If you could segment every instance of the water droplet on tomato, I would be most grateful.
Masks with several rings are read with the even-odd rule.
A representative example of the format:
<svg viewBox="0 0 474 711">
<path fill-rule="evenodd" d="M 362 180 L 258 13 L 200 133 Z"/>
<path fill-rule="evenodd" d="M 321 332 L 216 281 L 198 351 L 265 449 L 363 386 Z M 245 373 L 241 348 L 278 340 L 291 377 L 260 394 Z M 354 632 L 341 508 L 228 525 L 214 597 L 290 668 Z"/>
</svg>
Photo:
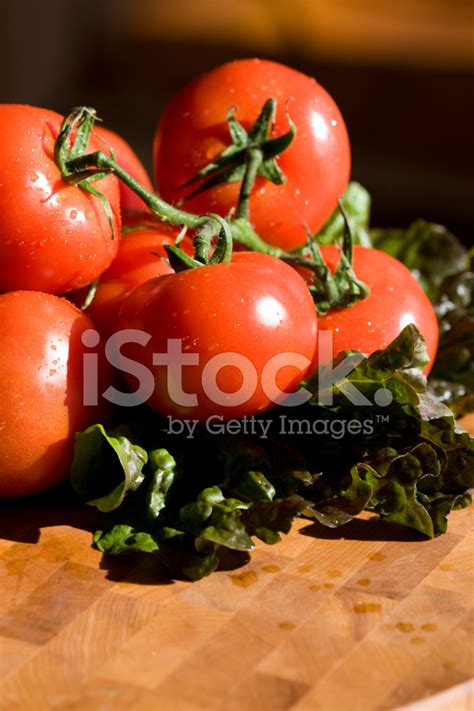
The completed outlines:
<svg viewBox="0 0 474 711">
<path fill-rule="evenodd" d="M 73 210 L 75 209 L 71 210 L 69 214 L 71 219 L 74 220 L 76 219 L 78 214 L 77 210 Z"/>
<path fill-rule="evenodd" d="M 39 179 L 39 177 L 37 173 L 33 171 L 30 175 L 31 182 L 34 183 Z"/>
</svg>

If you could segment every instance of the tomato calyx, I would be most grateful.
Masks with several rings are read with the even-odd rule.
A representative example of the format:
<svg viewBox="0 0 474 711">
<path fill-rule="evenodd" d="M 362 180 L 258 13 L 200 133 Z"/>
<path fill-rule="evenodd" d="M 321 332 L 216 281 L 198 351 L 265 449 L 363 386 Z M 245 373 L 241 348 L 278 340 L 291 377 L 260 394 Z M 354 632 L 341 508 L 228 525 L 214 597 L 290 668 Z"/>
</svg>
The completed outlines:
<svg viewBox="0 0 474 711">
<path fill-rule="evenodd" d="M 276 137 L 270 137 L 276 114 L 277 100 L 270 97 L 264 104 L 255 122 L 248 132 L 235 117 L 237 106 L 232 106 L 227 113 L 227 123 L 232 143 L 221 152 L 218 157 L 204 167 L 188 181 L 175 189 L 182 189 L 204 180 L 201 184 L 184 199 L 190 199 L 210 188 L 225 183 L 242 181 L 236 216 L 248 218 L 250 193 L 257 174 L 277 185 L 281 185 L 286 181 L 286 177 L 275 159 L 288 148 L 296 134 L 296 128 L 287 111 L 286 116 L 289 128 L 286 133 Z"/>
<path fill-rule="evenodd" d="M 232 253 L 232 236 L 229 225 L 223 218 L 215 214 L 210 214 L 205 218 L 211 218 L 221 226 L 217 238 L 217 242 L 213 250 L 213 243 L 215 235 L 214 224 L 207 219 L 203 218 L 203 222 L 193 238 L 194 256 L 190 256 L 180 248 L 179 244 L 184 237 L 185 231 L 184 229 L 178 237 L 175 245 L 164 245 L 171 267 L 177 272 L 183 271 L 199 267 L 231 262 Z"/>
<path fill-rule="evenodd" d="M 369 295 L 370 291 L 367 285 L 357 278 L 352 267 L 353 249 L 353 239 L 347 215 L 341 199 L 338 200 L 338 207 L 343 219 L 344 225 L 342 246 L 339 250 L 340 260 L 333 274 L 325 262 L 319 245 L 313 236 L 308 231 L 308 244 L 302 251 L 303 260 L 297 265 L 310 269 L 313 275 L 308 287 L 313 297 L 319 315 L 324 315 L 333 309 L 342 309 L 352 306 L 359 301 L 364 299 Z"/>
<path fill-rule="evenodd" d="M 253 126 L 247 131 L 235 117 L 236 107 L 232 106 L 227 113 L 227 122 L 231 143 L 212 161 L 205 166 L 187 182 L 177 187 L 177 191 L 197 183 L 201 184 L 180 202 L 188 200 L 209 189 L 225 183 L 241 182 L 239 196 L 235 213 L 230 221 L 234 240 L 249 249 L 277 256 L 282 255 L 282 250 L 271 246 L 261 239 L 253 229 L 249 220 L 250 210 L 250 196 L 258 174 L 276 185 L 281 185 L 287 180 L 276 159 L 291 145 L 296 133 L 296 128 L 287 110 L 286 117 L 289 128 L 287 132 L 277 137 L 271 136 L 276 114 L 277 100 L 270 97 L 264 104 Z"/>
<path fill-rule="evenodd" d="M 111 172 L 108 168 L 101 171 L 88 171 L 76 173 L 69 168 L 70 162 L 83 155 L 86 150 L 91 133 L 97 117 L 95 109 L 85 106 L 74 108 L 69 115 L 65 117 L 61 125 L 60 132 L 55 143 L 54 154 L 55 161 L 65 181 L 76 185 L 100 200 L 106 213 L 110 227 L 112 240 L 115 236 L 113 214 L 109 201 L 104 195 L 90 183 L 103 178 Z"/>
</svg>

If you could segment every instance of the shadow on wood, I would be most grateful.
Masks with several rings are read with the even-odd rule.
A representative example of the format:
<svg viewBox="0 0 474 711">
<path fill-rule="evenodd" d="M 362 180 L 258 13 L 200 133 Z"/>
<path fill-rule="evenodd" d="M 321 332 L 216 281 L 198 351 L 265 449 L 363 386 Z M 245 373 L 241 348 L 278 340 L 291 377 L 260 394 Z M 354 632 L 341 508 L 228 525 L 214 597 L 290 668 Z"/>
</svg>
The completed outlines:
<svg viewBox="0 0 474 711">
<path fill-rule="evenodd" d="M 17 542 L 34 543 L 39 540 L 42 528 L 67 525 L 81 530 L 93 532 L 97 517 L 95 510 L 80 504 L 68 486 L 64 486 L 38 495 L 19 499 L 6 499 L 0 501 L 0 538 Z"/>
<path fill-rule="evenodd" d="M 344 525 L 337 528 L 331 528 L 324 526 L 318 522 L 312 522 L 306 527 L 300 530 L 300 534 L 308 537 L 330 540 L 344 539 L 349 540 L 372 541 L 411 541 L 415 542 L 419 541 L 426 540 L 426 537 L 412 529 L 396 524 L 385 522 L 376 517 L 367 519 L 361 518 L 356 518 Z"/>
</svg>

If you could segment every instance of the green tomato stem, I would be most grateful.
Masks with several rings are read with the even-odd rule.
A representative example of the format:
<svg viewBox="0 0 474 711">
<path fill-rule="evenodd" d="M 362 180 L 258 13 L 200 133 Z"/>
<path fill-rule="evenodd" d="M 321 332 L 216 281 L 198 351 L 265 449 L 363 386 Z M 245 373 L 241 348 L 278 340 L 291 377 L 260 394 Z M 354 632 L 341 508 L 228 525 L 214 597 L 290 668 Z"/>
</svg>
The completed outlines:
<svg viewBox="0 0 474 711">
<path fill-rule="evenodd" d="M 246 157 L 246 166 L 244 176 L 241 185 L 236 213 L 236 218 L 240 218 L 249 219 L 249 203 L 251 194 L 258 171 L 263 161 L 263 154 L 262 150 L 256 147 L 252 147 L 247 150 Z"/>
<path fill-rule="evenodd" d="M 249 221 L 245 218 L 236 218 L 231 219 L 230 223 L 233 239 L 237 242 L 251 251 L 256 251 L 271 255 L 271 256 L 280 257 L 285 254 L 285 251 L 264 241 L 253 229 Z"/>
<path fill-rule="evenodd" d="M 194 258 L 190 257 L 177 247 L 167 250 L 173 268 L 180 270 L 211 264 L 230 261 L 232 253 L 232 236 L 228 223 L 222 218 L 215 214 L 199 216 L 173 207 L 157 196 L 151 193 L 142 186 L 119 165 L 115 160 L 102 151 L 83 155 L 66 161 L 65 167 L 69 182 L 82 183 L 86 180 L 91 180 L 97 171 L 102 174 L 113 173 L 137 194 L 145 203 L 150 210 L 164 221 L 177 225 L 183 225 L 197 231 L 193 241 L 195 252 Z M 213 255 L 209 260 L 211 242 L 216 233 L 217 225 L 219 229 L 217 245 Z"/>
<path fill-rule="evenodd" d="M 157 215 L 164 221 L 177 225 L 184 225 L 195 230 L 202 225 L 202 217 L 179 209 L 171 205 L 147 190 L 131 176 L 112 158 L 102 151 L 83 155 L 68 161 L 67 166 L 71 173 L 76 175 L 78 179 L 84 179 L 84 172 L 93 169 L 113 173 L 126 185 L 138 195 L 152 212 Z"/>
</svg>

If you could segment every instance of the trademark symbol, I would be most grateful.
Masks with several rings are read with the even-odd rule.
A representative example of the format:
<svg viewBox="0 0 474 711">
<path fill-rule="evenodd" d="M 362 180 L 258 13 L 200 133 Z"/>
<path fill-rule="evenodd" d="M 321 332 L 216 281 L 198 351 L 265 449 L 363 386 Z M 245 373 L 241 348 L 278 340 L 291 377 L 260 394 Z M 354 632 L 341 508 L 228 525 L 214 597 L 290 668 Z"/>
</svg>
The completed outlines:
<svg viewBox="0 0 474 711">
<path fill-rule="evenodd" d="M 377 414 L 376 417 L 376 422 L 379 423 L 383 423 L 387 424 L 388 423 L 390 418 L 389 417 L 388 415 L 383 415 Z"/>
</svg>

